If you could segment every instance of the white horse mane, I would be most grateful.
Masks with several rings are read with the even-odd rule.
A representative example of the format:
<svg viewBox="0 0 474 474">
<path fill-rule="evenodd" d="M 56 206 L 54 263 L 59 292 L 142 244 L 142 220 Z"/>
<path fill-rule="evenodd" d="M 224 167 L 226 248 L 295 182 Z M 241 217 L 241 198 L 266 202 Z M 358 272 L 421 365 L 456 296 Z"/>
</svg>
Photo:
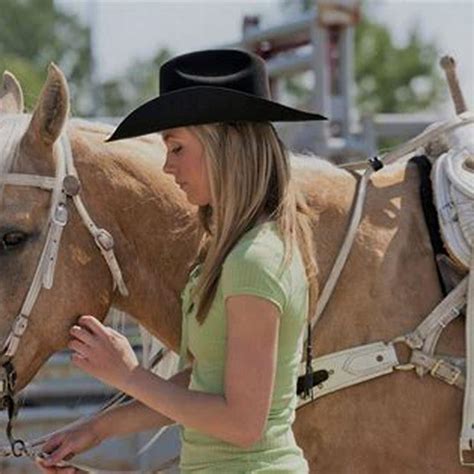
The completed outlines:
<svg viewBox="0 0 474 474">
<path fill-rule="evenodd" d="M 18 146 L 22 137 L 24 134 L 31 119 L 31 114 L 26 115 L 6 114 L 0 116 L 0 176 L 11 171 L 18 153 Z M 326 174 L 339 174 L 341 171 L 338 167 L 326 160 L 308 151 L 304 153 L 290 151 L 289 155 L 291 167 L 296 170 L 302 171 L 309 169 L 316 171 L 320 171 Z M 84 130 L 106 134 L 110 134 L 113 129 L 112 125 L 99 122 L 93 122 L 83 119 L 75 118 L 70 120 L 70 124 Z M 3 186 L 0 184 L 0 198 L 2 194 Z"/>
<path fill-rule="evenodd" d="M 310 169 L 311 170 L 324 172 L 325 175 L 330 174 L 339 174 L 342 170 L 329 161 L 325 159 L 320 157 L 309 151 L 304 153 L 299 152 L 295 152 L 289 151 L 290 162 L 293 169 L 300 170 Z"/>
<path fill-rule="evenodd" d="M 10 172 L 18 155 L 20 141 L 27 129 L 30 119 L 30 115 L 23 115 L 5 114 L 0 116 L 0 177 Z M 2 195 L 4 186 L 0 181 L 0 199 Z"/>
</svg>

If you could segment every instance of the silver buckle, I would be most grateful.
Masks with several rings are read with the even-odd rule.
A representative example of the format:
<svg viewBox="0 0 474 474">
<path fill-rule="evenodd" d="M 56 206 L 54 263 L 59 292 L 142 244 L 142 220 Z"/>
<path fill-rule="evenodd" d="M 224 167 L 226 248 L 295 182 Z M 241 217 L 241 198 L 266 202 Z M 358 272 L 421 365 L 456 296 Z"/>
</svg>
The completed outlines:
<svg viewBox="0 0 474 474">
<path fill-rule="evenodd" d="M 57 225 L 60 226 L 64 227 L 67 223 L 68 219 L 68 212 L 67 208 L 64 203 L 59 203 L 56 208 L 52 218 L 52 222 Z"/>
<path fill-rule="evenodd" d="M 462 372 L 459 368 L 448 365 L 443 359 L 438 359 L 437 361 L 431 369 L 430 374 L 434 377 L 439 379 L 449 384 L 450 385 L 454 385 L 457 380 Z M 449 378 L 439 372 L 439 369 L 444 366 L 451 374 Z"/>
<path fill-rule="evenodd" d="M 112 250 L 114 246 L 114 240 L 112 236 L 107 230 L 103 229 L 99 229 L 98 233 L 96 234 L 95 239 L 96 242 L 103 250 L 108 251 Z"/>
</svg>

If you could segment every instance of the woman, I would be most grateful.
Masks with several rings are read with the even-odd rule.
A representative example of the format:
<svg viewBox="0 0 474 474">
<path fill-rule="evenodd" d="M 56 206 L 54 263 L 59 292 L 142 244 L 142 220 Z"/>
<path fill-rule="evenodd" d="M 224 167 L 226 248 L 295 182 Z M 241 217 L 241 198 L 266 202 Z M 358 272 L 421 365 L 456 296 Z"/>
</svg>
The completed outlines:
<svg viewBox="0 0 474 474">
<path fill-rule="evenodd" d="M 316 296 L 316 274 L 308 209 L 303 198 L 294 187 L 287 153 L 270 121 L 320 120 L 324 117 L 283 106 L 270 100 L 265 63 L 258 56 L 237 50 L 206 50 L 178 56 L 160 68 L 160 96 L 146 103 L 127 116 L 108 141 L 161 131 L 168 150 L 163 170 L 172 175 L 191 203 L 199 206 L 199 218 L 205 232 L 187 284 L 182 293 L 183 319 L 179 373 L 167 381 L 141 368 L 127 340 L 89 315 L 83 316 L 71 330 L 72 362 L 88 373 L 134 397 L 135 401 L 116 408 L 52 437 L 42 448 L 50 455 L 37 461 L 43 472 L 78 472 L 71 467 L 54 467 L 59 462 L 100 443 L 105 438 L 159 427 L 175 422 L 183 426 L 180 468 L 182 472 L 260 472 L 308 473 L 308 465 L 295 441 L 291 427 L 295 416 L 298 369 L 302 354 L 305 323 L 313 308 Z"/>
</svg>

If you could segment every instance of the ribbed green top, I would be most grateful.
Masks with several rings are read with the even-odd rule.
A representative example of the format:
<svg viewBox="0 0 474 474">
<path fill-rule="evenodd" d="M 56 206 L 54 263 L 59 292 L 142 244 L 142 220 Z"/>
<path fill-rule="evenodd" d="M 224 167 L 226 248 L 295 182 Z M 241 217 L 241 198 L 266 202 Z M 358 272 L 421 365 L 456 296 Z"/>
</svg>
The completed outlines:
<svg viewBox="0 0 474 474">
<path fill-rule="evenodd" d="M 291 427 L 294 420 L 297 402 L 296 387 L 299 365 L 302 356 L 304 333 L 308 301 L 308 285 L 299 249 L 295 247 L 291 262 L 286 268 L 281 269 L 284 253 L 284 245 L 277 231 L 275 222 L 271 221 L 255 226 L 242 237 L 226 258 L 223 267 L 215 298 L 202 326 L 195 318 L 197 307 L 191 300 L 191 291 L 199 276 L 199 265 L 191 272 L 189 280 L 182 293 L 183 315 L 183 335 L 181 343 L 180 367 L 184 367 L 187 348 L 195 356 L 189 389 L 216 394 L 224 394 L 224 375 L 226 355 L 226 318 L 224 302 L 227 296 L 239 294 L 256 295 L 274 302 L 282 311 L 278 339 L 277 369 L 270 411 L 262 440 L 250 448 L 241 448 L 193 429 L 183 427 L 181 435 L 182 446 L 180 468 L 182 473 L 192 472 L 207 473 L 308 473 L 308 466 L 301 449 L 296 444 Z"/>
</svg>

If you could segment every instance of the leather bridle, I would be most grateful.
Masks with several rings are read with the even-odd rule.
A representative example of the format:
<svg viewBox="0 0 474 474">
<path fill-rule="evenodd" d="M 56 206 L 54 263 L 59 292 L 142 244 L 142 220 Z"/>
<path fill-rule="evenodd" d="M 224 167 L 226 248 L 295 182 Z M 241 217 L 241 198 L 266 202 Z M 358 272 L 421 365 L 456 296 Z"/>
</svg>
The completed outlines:
<svg viewBox="0 0 474 474">
<path fill-rule="evenodd" d="M 43 288 L 52 289 L 58 253 L 63 231 L 68 221 L 68 198 L 73 202 L 83 222 L 93 238 L 108 266 L 113 279 L 113 290 L 117 288 L 122 296 L 128 296 L 128 290 L 123 280 L 122 273 L 114 253 L 114 241 L 112 235 L 106 230 L 97 226 L 91 218 L 84 205 L 80 195 L 81 186 L 77 171 L 75 167 L 70 143 L 66 130 L 64 130 L 55 145 L 58 157 L 55 176 L 46 176 L 16 173 L 6 173 L 0 176 L 0 185 L 8 185 L 34 187 L 48 191 L 52 193 L 48 224 L 47 236 L 30 286 L 21 308 L 13 323 L 12 328 L 0 352 L 0 399 L 2 404 L 8 411 L 7 434 L 13 455 L 18 457 L 26 454 L 26 446 L 24 442 L 13 437 L 11 424 L 16 412 L 16 405 L 14 394 L 17 375 L 12 360 L 18 349 L 21 338 L 27 329 L 31 314 L 40 292 Z"/>
</svg>

